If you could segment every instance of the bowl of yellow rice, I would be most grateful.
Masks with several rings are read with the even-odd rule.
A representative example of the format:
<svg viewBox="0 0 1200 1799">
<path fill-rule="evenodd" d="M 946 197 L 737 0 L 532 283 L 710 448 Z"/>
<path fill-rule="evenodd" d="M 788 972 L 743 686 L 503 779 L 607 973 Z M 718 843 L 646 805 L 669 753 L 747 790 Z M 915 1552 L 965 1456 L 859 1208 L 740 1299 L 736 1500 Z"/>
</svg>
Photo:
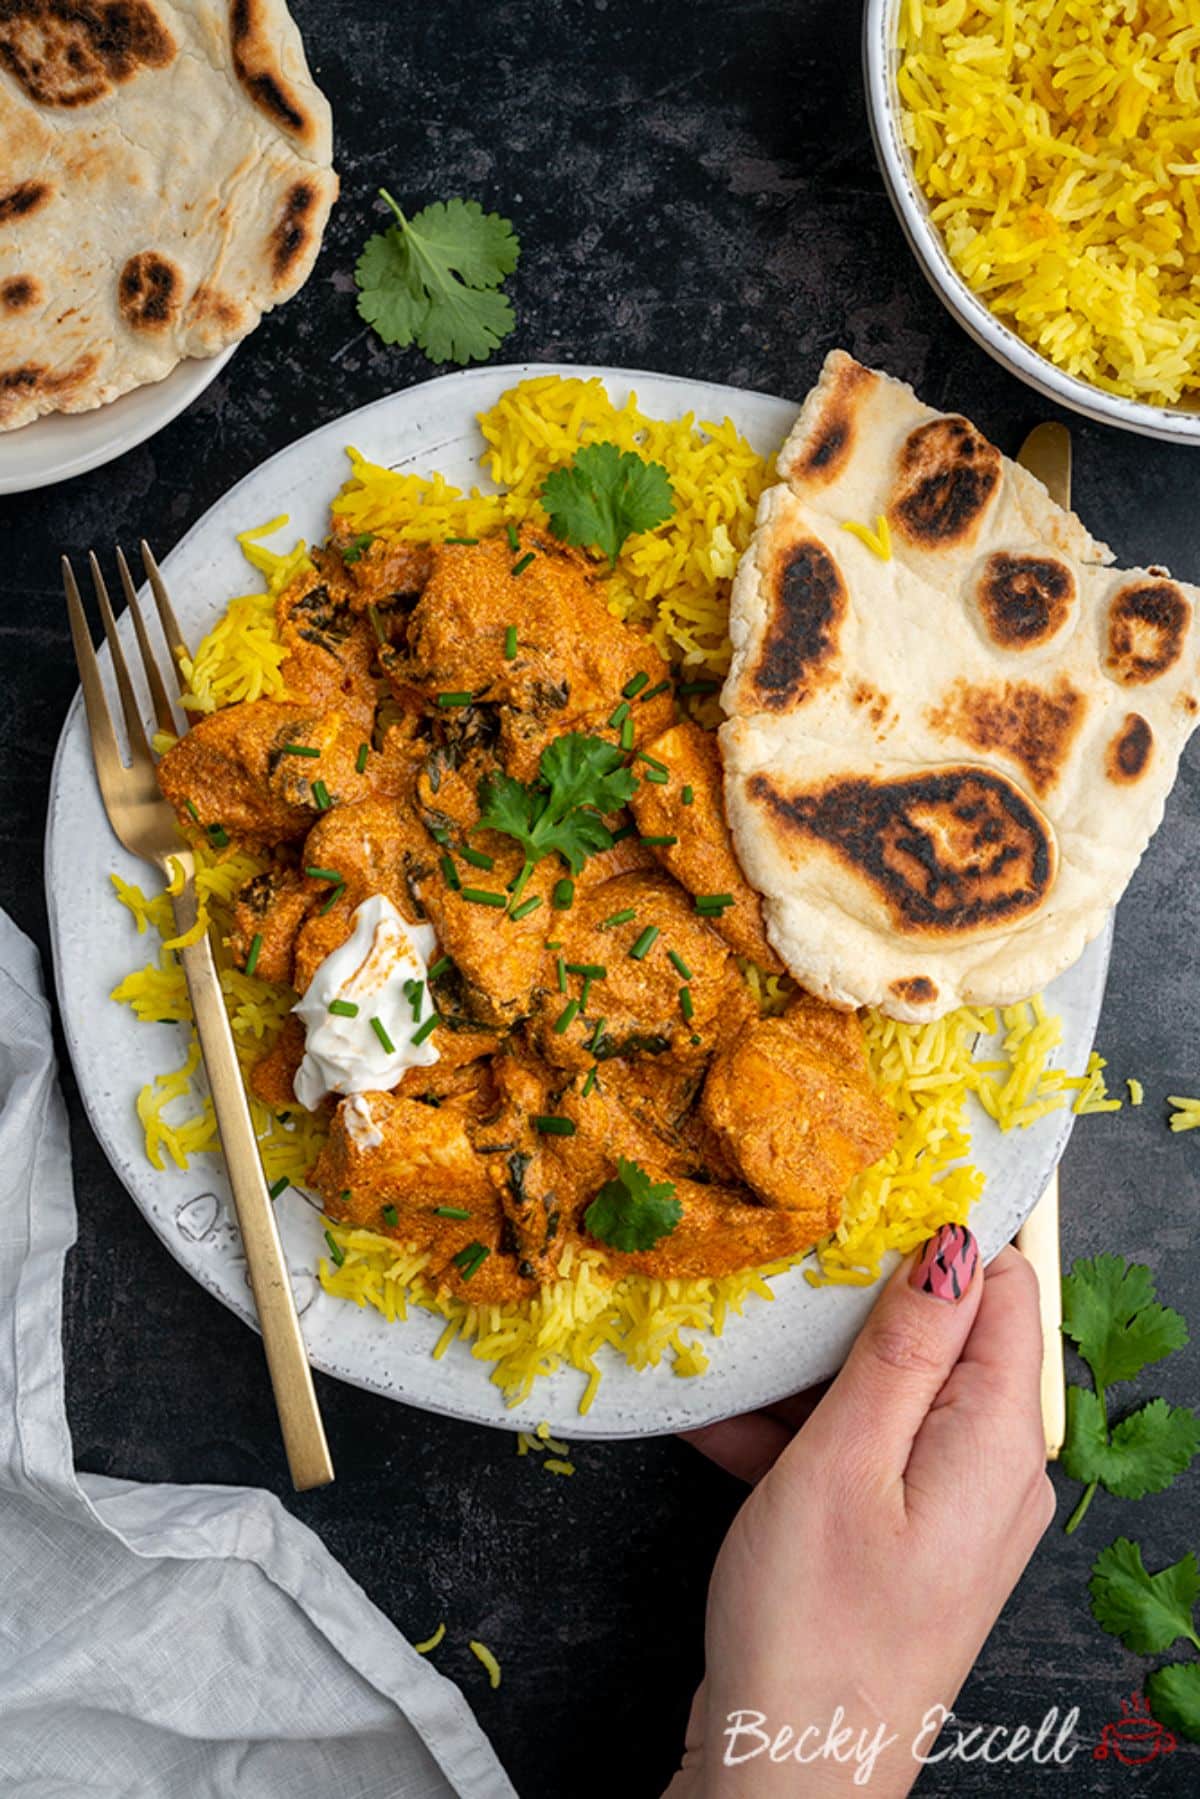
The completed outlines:
<svg viewBox="0 0 1200 1799">
<path fill-rule="evenodd" d="M 888 191 L 924 274 L 963 328 L 1002 365 L 1047 398 L 1097 421 L 1169 441 L 1200 442 L 1200 0 L 866 0 L 864 62 L 871 127 Z"/>
</svg>

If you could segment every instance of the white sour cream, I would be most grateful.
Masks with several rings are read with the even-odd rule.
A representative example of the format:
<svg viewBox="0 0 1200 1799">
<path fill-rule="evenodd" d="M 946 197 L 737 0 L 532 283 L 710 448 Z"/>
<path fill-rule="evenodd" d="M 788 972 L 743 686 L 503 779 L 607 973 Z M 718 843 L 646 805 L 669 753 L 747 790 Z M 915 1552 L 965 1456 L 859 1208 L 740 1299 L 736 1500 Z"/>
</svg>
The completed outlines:
<svg viewBox="0 0 1200 1799">
<path fill-rule="evenodd" d="M 436 938 L 430 925 L 407 925 L 388 898 L 374 894 L 354 910 L 351 936 L 319 965 L 309 987 L 294 1009 L 306 1026 L 306 1052 L 293 1082 L 296 1099 L 312 1111 L 328 1093 L 350 1095 L 394 1089 L 408 1068 L 431 1066 L 440 1059 L 433 1032 L 417 1045 L 412 1039 L 429 1017 L 433 1004 L 427 985 L 422 988 L 420 1018 L 414 1020 L 414 1007 L 404 988 L 408 982 L 426 983 L 428 963 L 436 951 Z M 375 1146 L 383 1140 L 364 1101 L 349 1130 L 362 1147 Z M 353 1017 L 329 1010 L 335 1000 L 358 1008 Z M 392 1049 L 388 1050 L 371 1021 L 377 1018 Z"/>
</svg>

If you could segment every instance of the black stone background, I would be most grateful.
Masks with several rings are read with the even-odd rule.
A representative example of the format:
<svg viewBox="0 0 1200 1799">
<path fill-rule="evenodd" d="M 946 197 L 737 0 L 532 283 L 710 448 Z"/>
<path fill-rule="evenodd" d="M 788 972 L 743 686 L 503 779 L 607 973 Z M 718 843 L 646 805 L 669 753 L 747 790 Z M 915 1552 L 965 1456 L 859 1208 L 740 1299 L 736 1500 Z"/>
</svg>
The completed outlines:
<svg viewBox="0 0 1200 1799">
<path fill-rule="evenodd" d="M 56 557 L 147 535 L 164 551 L 245 471 L 319 422 L 433 373 L 416 353 L 384 349 L 356 318 L 351 271 L 383 181 L 411 205 L 461 193 L 512 215 L 524 248 L 511 290 L 519 322 L 503 358 L 578 360 L 666 370 L 801 397 L 834 344 L 909 379 L 933 405 L 966 410 L 1009 452 L 1048 408 L 986 358 L 945 315 L 914 266 L 885 197 L 868 139 L 859 69 L 859 9 L 848 0 L 539 1 L 293 0 L 317 77 L 333 101 L 343 193 L 313 277 L 295 301 L 266 320 L 186 416 L 109 466 L 56 488 L 0 501 L 5 596 L 0 625 L 0 899 L 49 954 L 39 864 L 56 732 L 75 688 Z M 428 1416 L 317 1377 L 339 1476 L 333 1489 L 297 1500 L 289 1492 L 259 1345 L 180 1271 L 142 1221 L 92 1139 L 67 1068 L 80 1222 L 65 1293 L 68 1401 L 81 1466 L 143 1480 L 262 1483 L 316 1529 L 377 1604 L 413 1639 L 444 1617 L 450 1632 L 437 1664 L 460 1682 L 520 1790 L 526 1795 L 657 1794 L 676 1762 L 690 1693 L 700 1673 L 703 1594 L 713 1554 L 740 1499 L 739 1487 L 674 1440 L 579 1448 L 575 1479 L 555 1479 L 514 1454 L 512 1438 Z M 1200 895 L 1189 873 L 1200 847 L 1200 756 L 1188 754 L 1163 827 L 1121 907 L 1100 1043 L 1115 1076 L 1141 1075 L 1146 1107 L 1081 1122 L 1062 1170 L 1068 1256 L 1114 1249 L 1150 1262 L 1166 1297 L 1200 1321 L 1200 1276 L 1193 1261 L 1200 1141 L 1167 1133 L 1164 1094 L 1200 1090 L 1195 998 Z M 967 1721 L 1018 1723 L 1078 1703 L 1088 1745 L 1145 1668 L 1089 1619 L 1085 1586 L 1091 1556 L 1121 1531 L 1142 1537 L 1152 1567 L 1200 1546 L 1196 1474 L 1140 1506 L 1099 1497 L 1074 1540 L 1053 1529 L 990 1639 L 958 1708 Z M 1074 420 L 1077 506 L 1128 562 L 1160 562 L 1200 579 L 1195 500 L 1200 456 Z M 1086 1748 L 1065 1771 L 954 1765 L 928 1771 L 922 1792 L 1193 1793 L 1198 1784 L 1196 1748 L 1133 1771 Z M 1197 1395 L 1200 1347 L 1156 1370 L 1144 1388 L 1182 1402 Z M 465 1645 L 476 1634 L 496 1647 L 504 1686 L 492 1694 Z M 769 1780 L 761 1791 L 804 1790 L 801 1782 Z"/>
</svg>

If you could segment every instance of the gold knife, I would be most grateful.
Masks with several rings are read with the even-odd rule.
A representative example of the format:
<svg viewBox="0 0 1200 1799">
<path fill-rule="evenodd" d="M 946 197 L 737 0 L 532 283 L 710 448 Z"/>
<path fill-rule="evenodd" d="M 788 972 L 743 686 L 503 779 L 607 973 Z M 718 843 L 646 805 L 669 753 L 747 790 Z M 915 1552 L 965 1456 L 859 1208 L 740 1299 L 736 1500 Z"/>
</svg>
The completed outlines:
<svg viewBox="0 0 1200 1799">
<path fill-rule="evenodd" d="M 1060 1203 L 1058 1169 L 1016 1239 L 1018 1249 L 1032 1264 L 1038 1280 L 1043 1343 L 1041 1406 L 1047 1460 L 1057 1460 L 1065 1437 L 1065 1375 L 1062 1332 Z M 1069 511 L 1071 503 L 1071 440 L 1068 428 L 1057 422 L 1045 422 L 1029 433 L 1016 459 L 1042 482 L 1054 501 Z"/>
</svg>

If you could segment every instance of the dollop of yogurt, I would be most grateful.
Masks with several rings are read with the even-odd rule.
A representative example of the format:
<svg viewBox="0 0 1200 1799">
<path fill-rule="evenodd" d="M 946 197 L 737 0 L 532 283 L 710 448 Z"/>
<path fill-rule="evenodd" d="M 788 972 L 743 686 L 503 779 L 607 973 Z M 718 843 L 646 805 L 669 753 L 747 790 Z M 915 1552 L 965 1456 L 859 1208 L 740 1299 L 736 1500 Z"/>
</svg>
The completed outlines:
<svg viewBox="0 0 1200 1799">
<path fill-rule="evenodd" d="M 436 936 L 428 924 L 407 924 L 387 897 L 374 894 L 355 909 L 350 937 L 321 963 L 294 1010 L 306 1026 L 306 1052 L 293 1082 L 296 1098 L 306 1109 L 315 1110 L 326 1095 L 392 1090 L 408 1068 L 432 1066 L 440 1059 L 433 1032 L 414 1042 L 431 1015 L 433 1003 L 427 984 L 427 968 L 436 951 Z M 378 1135 L 368 1112 L 354 1121 L 363 1136 Z M 419 1018 L 412 996 L 420 983 Z"/>
</svg>

